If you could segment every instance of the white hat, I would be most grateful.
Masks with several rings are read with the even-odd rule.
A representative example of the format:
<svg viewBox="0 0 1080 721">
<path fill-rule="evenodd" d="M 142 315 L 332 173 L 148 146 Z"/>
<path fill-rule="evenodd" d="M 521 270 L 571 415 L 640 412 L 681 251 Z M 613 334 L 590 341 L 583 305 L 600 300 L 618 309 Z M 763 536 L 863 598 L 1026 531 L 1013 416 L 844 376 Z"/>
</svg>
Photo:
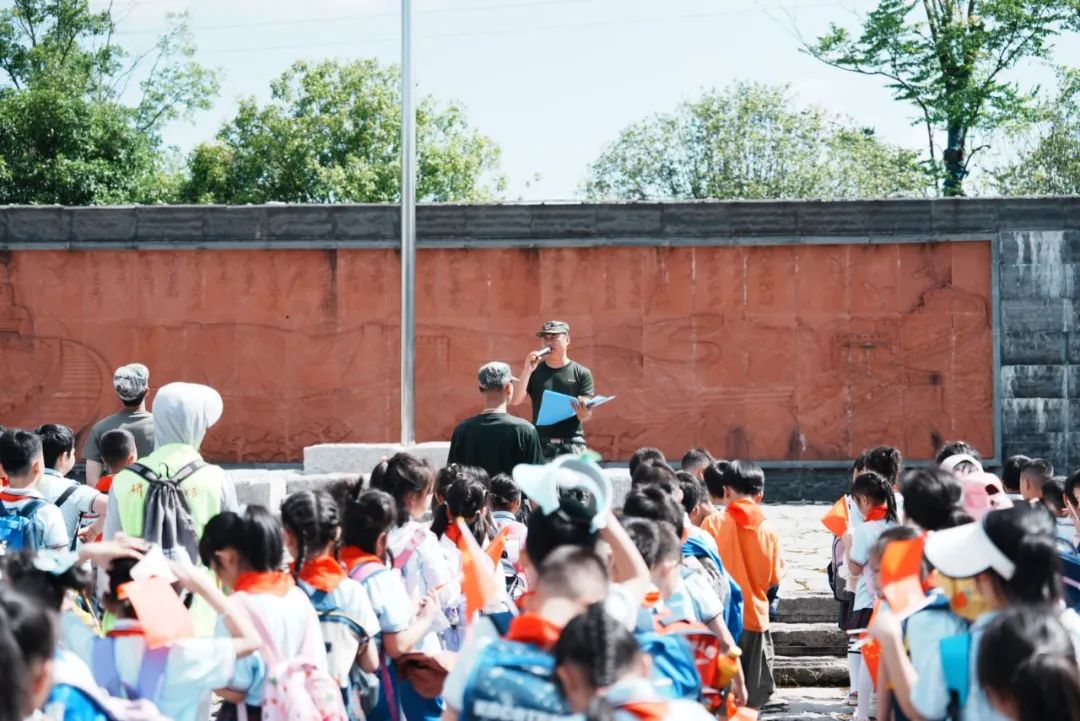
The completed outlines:
<svg viewBox="0 0 1080 721">
<path fill-rule="evenodd" d="M 560 507 L 559 489 L 581 488 L 589 492 L 595 501 L 594 514 L 592 526 L 594 530 L 604 527 L 613 502 L 613 491 L 611 481 L 596 464 L 572 455 L 564 455 L 545 465 L 518 464 L 513 470 L 513 479 L 520 489 L 547 515 L 555 511 Z"/>
<path fill-rule="evenodd" d="M 979 521 L 931 533 L 927 538 L 925 546 L 925 557 L 941 573 L 952 578 L 969 578 L 991 569 L 995 571 L 1006 580 L 1011 579 L 1015 572 L 1015 564 L 990 538 L 985 530 L 985 521 Z"/>
<path fill-rule="evenodd" d="M 957 466 L 965 462 L 970 463 L 976 467 L 976 471 L 981 473 L 984 469 L 979 460 L 968 454 L 956 454 L 947 458 L 941 462 L 940 467 L 947 472 L 954 473 Z"/>
</svg>

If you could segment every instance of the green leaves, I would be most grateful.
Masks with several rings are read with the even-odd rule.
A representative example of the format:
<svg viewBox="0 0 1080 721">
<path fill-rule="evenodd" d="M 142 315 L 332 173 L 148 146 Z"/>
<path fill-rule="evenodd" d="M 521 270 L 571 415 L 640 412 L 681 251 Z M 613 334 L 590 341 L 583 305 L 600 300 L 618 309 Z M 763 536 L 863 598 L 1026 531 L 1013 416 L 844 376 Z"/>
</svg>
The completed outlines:
<svg viewBox="0 0 1080 721">
<path fill-rule="evenodd" d="M 189 202 L 243 203 L 280 202 L 396 202 L 400 196 L 400 81 L 396 67 L 381 67 L 374 59 L 349 62 L 297 63 L 272 83 L 272 100 L 260 107 L 253 98 L 243 101 L 234 119 L 221 127 L 216 142 L 199 145 L 190 157 L 191 177 L 182 190 L 182 199 Z M 476 201 L 489 199 L 502 190 L 502 180 L 497 174 L 499 151 L 494 142 L 469 127 L 463 109 L 454 104 L 440 105 L 425 97 L 417 108 L 418 157 L 418 198 L 429 201 Z"/>
<path fill-rule="evenodd" d="M 591 166 L 585 190 L 591 199 L 617 198 L 639 200 L 664 199 L 745 198 L 749 199 L 812 198 L 835 199 L 924 195 L 930 188 L 929 180 L 918 160 L 918 153 L 882 144 L 870 130 L 852 127 L 816 106 L 798 110 L 786 88 L 738 82 L 722 91 L 708 93 L 696 101 L 680 105 L 674 113 L 658 115 L 630 126 Z"/>
</svg>

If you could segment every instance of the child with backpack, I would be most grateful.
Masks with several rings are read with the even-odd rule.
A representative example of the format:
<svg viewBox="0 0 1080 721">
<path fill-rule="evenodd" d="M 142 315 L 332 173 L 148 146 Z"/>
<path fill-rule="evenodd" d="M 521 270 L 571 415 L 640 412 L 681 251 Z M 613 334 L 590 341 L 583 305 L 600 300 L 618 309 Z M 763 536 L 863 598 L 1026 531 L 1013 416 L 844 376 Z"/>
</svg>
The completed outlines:
<svg viewBox="0 0 1080 721">
<path fill-rule="evenodd" d="M 769 589 L 779 584 L 781 567 L 779 535 L 758 507 L 763 497 L 765 476 L 759 465 L 745 461 L 734 461 L 725 469 L 723 487 L 726 510 L 722 516 L 708 518 L 702 526 L 713 535 L 726 571 L 736 580 L 744 595 L 744 629 L 739 641 L 748 695 L 747 706 L 760 709 L 771 696 L 775 686 L 772 672 L 773 646 L 769 625 Z"/>
<path fill-rule="evenodd" d="M 372 640 L 379 630 L 378 622 L 366 590 L 360 583 L 348 577 L 335 552 L 340 529 L 339 509 L 334 499 L 324 490 L 308 491 L 293 493 L 281 505 L 281 515 L 286 548 L 293 559 L 292 572 L 302 590 L 307 594 L 318 614 L 326 648 L 330 674 L 338 683 L 347 704 L 355 692 L 349 685 L 357 663 L 362 672 L 371 673 L 378 669 L 378 654 L 376 645 Z"/>
<path fill-rule="evenodd" d="M 0 547 L 9 551 L 28 549 L 63 549 L 68 547 L 70 540 L 64 518 L 59 508 L 47 500 L 37 488 L 45 467 L 41 439 L 35 434 L 21 429 L 10 429 L 0 435 L 0 466 L 7 476 L 9 486 L 0 490 Z"/>
<path fill-rule="evenodd" d="M 1064 610 L 1061 577 L 1055 544 L 1055 523 L 1043 506 L 1022 504 L 1011 508 L 991 511 L 982 520 L 935 532 L 927 537 L 924 557 L 936 569 L 936 583 L 943 591 L 953 612 L 971 625 L 956 635 L 920 639 L 919 646 L 929 656 L 923 663 L 924 672 L 916 671 L 904 648 L 902 626 L 888 609 L 879 610 L 869 632 L 880 641 L 881 659 L 899 706 L 909 718 L 944 719 L 1001 719 L 980 683 L 974 662 L 981 654 L 980 644 L 986 630 L 998 613 L 1012 606 L 1035 603 L 1051 610 L 1068 629 L 1075 643 L 1080 639 L 1080 619 L 1074 611 Z"/>
<path fill-rule="evenodd" d="M 326 719 L 345 719 L 345 712 L 339 685 L 328 675 L 328 662 L 317 615 L 307 595 L 298 587 L 290 574 L 279 570 L 283 563 L 283 533 L 279 521 L 262 506 L 249 506 L 242 515 L 229 511 L 217 515 L 208 522 L 199 545 L 199 557 L 232 592 L 231 600 L 247 611 L 260 641 L 258 653 L 239 660 L 235 672 L 225 691 L 219 693 L 230 705 L 229 715 L 268 715 L 279 718 L 277 714 L 300 703 L 289 696 L 301 696 Z M 225 634 L 219 623 L 218 636 Z M 245 703 L 245 711 L 234 707 Z"/>
<path fill-rule="evenodd" d="M 358 482 L 345 500 L 340 557 L 351 579 L 360 583 L 368 595 L 378 622 L 378 629 L 375 639 L 379 656 L 378 680 L 380 687 L 363 702 L 368 721 L 398 721 L 402 716 L 399 672 L 394 662 L 410 653 L 427 634 L 441 612 L 435 592 L 430 593 L 417 605 L 410 598 L 399 570 L 389 563 L 389 534 L 397 522 L 398 514 L 394 500 L 388 493 L 376 490 L 363 491 L 363 482 Z"/>
<path fill-rule="evenodd" d="M 522 505 L 522 493 L 511 477 L 505 474 L 497 474 L 491 481 L 489 496 L 491 514 L 497 532 L 506 536 L 501 564 L 506 582 L 507 593 L 514 601 L 529 590 L 521 556 L 525 548 L 528 529 L 519 519 Z"/>
<path fill-rule="evenodd" d="M 573 711 L 583 714 L 588 721 L 708 721 L 715 718 L 699 702 L 668 698 L 659 693 L 650 679 L 649 664 L 634 637 L 604 610 L 602 604 L 595 604 L 567 624 L 554 647 L 556 675 Z"/>
<path fill-rule="evenodd" d="M 35 433 L 41 438 L 45 465 L 44 473 L 37 485 L 37 490 L 48 500 L 59 507 L 63 516 L 69 539 L 69 546 L 74 549 L 82 536 L 91 539 L 98 537 L 104 523 L 104 515 L 107 508 L 107 496 L 93 488 L 79 483 L 66 477 L 75 466 L 75 436 L 69 427 L 58 424 L 45 424 L 36 429 Z"/>
</svg>

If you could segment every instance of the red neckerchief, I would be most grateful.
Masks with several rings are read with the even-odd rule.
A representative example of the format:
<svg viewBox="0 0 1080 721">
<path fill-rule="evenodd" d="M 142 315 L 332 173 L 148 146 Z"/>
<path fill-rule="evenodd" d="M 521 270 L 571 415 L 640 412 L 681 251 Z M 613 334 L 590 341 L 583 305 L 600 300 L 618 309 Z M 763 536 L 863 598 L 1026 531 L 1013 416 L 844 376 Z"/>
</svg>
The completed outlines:
<svg viewBox="0 0 1080 721">
<path fill-rule="evenodd" d="M 339 557 L 346 570 L 350 573 L 358 566 L 364 563 L 373 562 L 377 563 L 381 565 L 385 565 L 385 561 L 372 554 L 354 546 L 344 546 L 339 551 Z"/>
<path fill-rule="evenodd" d="M 114 629 L 106 633 L 107 638 L 125 637 L 145 636 L 143 629 L 139 626 L 125 629 Z"/>
<path fill-rule="evenodd" d="M 727 513 L 732 519 L 735 524 L 741 528 L 750 530 L 754 530 L 761 526 L 765 519 L 764 515 L 758 506 L 753 500 L 747 499 L 739 499 L 730 503 L 727 507 Z"/>
<path fill-rule="evenodd" d="M 546 651 L 550 651 L 558 640 L 562 631 L 561 627 L 534 613 L 524 613 L 511 620 L 506 640 L 534 645 Z"/>
<path fill-rule="evenodd" d="M 647 592 L 644 598 L 643 603 L 644 607 L 647 608 L 652 609 L 658 606 L 661 600 L 661 594 L 659 590 L 652 590 Z"/>
<path fill-rule="evenodd" d="M 524 591 L 515 602 L 516 607 L 520 612 L 524 612 L 528 601 L 535 595 L 535 591 Z"/>
<path fill-rule="evenodd" d="M 243 592 L 251 594 L 270 594 L 278 596 L 285 596 L 295 585 L 293 578 L 290 574 L 283 572 L 247 572 L 239 575 L 233 589 L 234 592 Z"/>
<path fill-rule="evenodd" d="M 306 561 L 299 572 L 299 578 L 319 591 L 330 592 L 336 589 L 346 577 L 346 573 L 340 562 L 331 556 L 324 554 Z"/>
<path fill-rule="evenodd" d="M 15 503 L 22 501 L 35 499 L 41 497 L 30 494 L 17 494 L 6 492 L 0 492 L 0 501 Z"/>
<path fill-rule="evenodd" d="M 627 711 L 643 721 L 661 721 L 667 717 L 670 709 L 669 704 L 665 701 L 659 700 L 657 701 L 646 701 L 634 702 L 618 706 L 618 710 Z"/>
<path fill-rule="evenodd" d="M 459 550 L 462 548 L 462 537 L 461 530 L 453 520 L 447 527 L 444 534 Z"/>
<path fill-rule="evenodd" d="M 886 505 L 879 505 L 870 509 L 870 510 L 864 518 L 864 522 L 868 522 L 881 520 L 885 520 L 887 515 L 887 509 Z"/>
</svg>

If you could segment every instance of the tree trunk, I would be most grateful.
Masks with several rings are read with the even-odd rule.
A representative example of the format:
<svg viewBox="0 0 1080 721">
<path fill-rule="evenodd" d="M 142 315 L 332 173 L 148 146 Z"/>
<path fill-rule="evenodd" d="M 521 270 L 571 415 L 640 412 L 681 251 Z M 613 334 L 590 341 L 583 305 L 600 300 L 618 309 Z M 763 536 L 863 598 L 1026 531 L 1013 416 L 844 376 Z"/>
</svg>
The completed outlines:
<svg viewBox="0 0 1080 721">
<path fill-rule="evenodd" d="M 964 196 L 963 180 L 966 175 L 964 137 L 962 126 L 959 122 L 951 121 L 948 123 L 947 138 L 947 143 L 942 156 L 945 175 L 943 185 L 943 196 L 952 197 Z"/>
</svg>

